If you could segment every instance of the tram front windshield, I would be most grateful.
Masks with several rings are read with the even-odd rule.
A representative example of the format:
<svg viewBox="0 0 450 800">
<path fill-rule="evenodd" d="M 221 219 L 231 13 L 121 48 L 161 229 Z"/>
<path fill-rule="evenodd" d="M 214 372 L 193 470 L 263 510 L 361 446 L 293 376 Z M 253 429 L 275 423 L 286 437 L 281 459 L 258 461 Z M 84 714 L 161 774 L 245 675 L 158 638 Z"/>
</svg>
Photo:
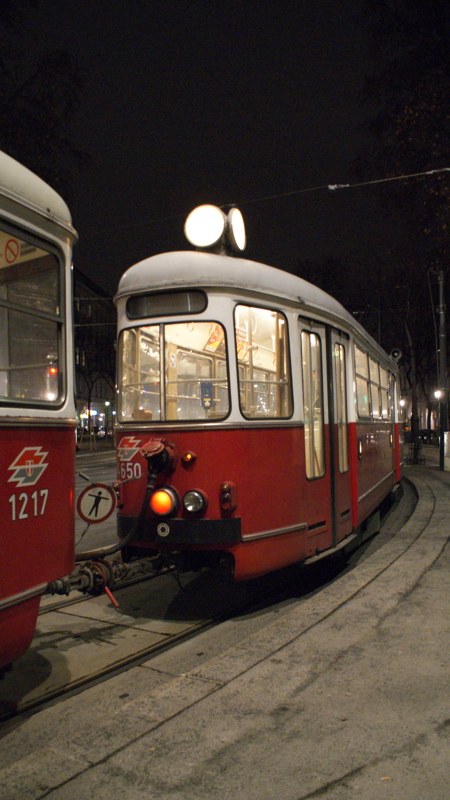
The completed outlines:
<svg viewBox="0 0 450 800">
<path fill-rule="evenodd" d="M 189 321 L 177 323 L 151 325 L 124 330 L 121 335 L 119 350 L 119 420 L 151 420 L 157 421 L 170 420 L 196 421 L 225 418 L 229 412 L 228 373 L 225 348 L 225 331 L 218 322 Z"/>
<path fill-rule="evenodd" d="M 21 405 L 57 405 L 61 403 L 62 388 L 60 375 L 62 330 L 60 264 L 56 255 L 9 232 L 0 229 L 0 325 L 2 332 L 0 343 L 0 402 Z"/>
<path fill-rule="evenodd" d="M 119 338 L 118 415 L 120 421 L 205 421 L 226 419 L 230 412 L 230 401 L 227 347 L 235 347 L 239 401 L 241 415 L 247 419 L 287 419 L 292 413 L 292 384 L 290 372 L 286 317 L 280 312 L 269 309 L 236 305 L 234 317 L 234 342 L 227 341 L 224 327 L 217 321 L 188 320 L 175 323 L 148 324 L 123 330 Z"/>
</svg>

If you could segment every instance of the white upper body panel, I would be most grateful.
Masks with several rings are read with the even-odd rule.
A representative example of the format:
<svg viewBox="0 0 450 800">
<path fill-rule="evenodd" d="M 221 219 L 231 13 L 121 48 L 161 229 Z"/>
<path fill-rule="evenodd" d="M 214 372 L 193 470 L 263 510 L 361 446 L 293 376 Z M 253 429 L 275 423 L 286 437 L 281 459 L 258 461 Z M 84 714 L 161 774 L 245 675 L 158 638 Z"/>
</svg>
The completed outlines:
<svg viewBox="0 0 450 800">
<path fill-rule="evenodd" d="M 329 294 L 301 278 L 279 269 L 260 263 L 241 258 L 196 251 L 166 252 L 150 257 L 130 267 L 121 278 L 115 300 L 119 308 L 121 299 L 133 294 L 169 289 L 180 289 L 189 287 L 220 288 L 263 295 L 297 308 L 302 315 L 313 314 L 335 326 L 358 335 L 386 360 L 385 352 L 344 307 Z M 124 317 L 119 313 L 119 319 L 124 324 Z M 388 359 L 393 368 L 395 363 Z"/>
<path fill-rule="evenodd" d="M 77 237 L 76 233 L 72 226 L 72 220 L 70 212 L 66 204 L 59 194 L 41 179 L 28 169 L 5 153 L 0 150 L 0 198 L 9 200 L 27 210 L 41 215 L 46 219 L 63 228 L 65 232 L 70 234 L 71 241 L 75 241 Z"/>
</svg>

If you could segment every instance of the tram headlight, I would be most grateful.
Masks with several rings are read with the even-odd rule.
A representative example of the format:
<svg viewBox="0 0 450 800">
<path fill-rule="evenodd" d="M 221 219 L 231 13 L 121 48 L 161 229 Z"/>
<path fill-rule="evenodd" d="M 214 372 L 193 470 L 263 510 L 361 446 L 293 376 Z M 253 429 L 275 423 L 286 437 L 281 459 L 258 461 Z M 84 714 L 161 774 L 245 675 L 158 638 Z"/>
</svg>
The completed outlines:
<svg viewBox="0 0 450 800">
<path fill-rule="evenodd" d="M 208 500 L 205 494 L 201 490 L 195 489 L 193 490 L 187 491 L 183 497 L 183 508 L 189 513 L 194 514 L 198 514 L 205 511 L 208 504 Z"/>
<path fill-rule="evenodd" d="M 230 250 L 240 252 L 245 249 L 246 243 L 245 225 L 242 214 L 237 208 L 233 207 L 227 215 L 219 207 L 208 204 L 204 204 L 191 211 L 186 220 L 184 229 L 185 235 L 189 242 L 199 248 L 209 248 L 220 245 L 225 253 Z"/>
<path fill-rule="evenodd" d="M 228 215 L 228 233 L 232 247 L 237 251 L 243 251 L 246 246 L 246 237 L 244 221 L 242 214 L 238 208 L 232 208 Z"/>
<path fill-rule="evenodd" d="M 166 486 L 156 490 L 153 494 L 150 500 L 150 507 L 155 514 L 159 516 L 167 516 L 174 515 L 180 506 L 178 494 L 173 487 Z"/>
<path fill-rule="evenodd" d="M 194 209 L 189 215 L 186 220 L 184 231 L 186 237 L 190 243 L 197 247 L 209 247 L 219 242 L 225 229 L 226 221 L 226 217 L 222 210 L 215 206 L 209 204 L 205 204 Z"/>
</svg>

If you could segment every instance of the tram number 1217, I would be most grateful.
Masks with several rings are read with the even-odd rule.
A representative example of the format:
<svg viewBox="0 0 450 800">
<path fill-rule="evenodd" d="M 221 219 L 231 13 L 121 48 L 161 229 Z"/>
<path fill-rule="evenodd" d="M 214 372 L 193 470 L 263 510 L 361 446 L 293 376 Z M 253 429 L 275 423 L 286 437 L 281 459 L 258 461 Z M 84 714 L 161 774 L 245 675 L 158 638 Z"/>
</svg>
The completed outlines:
<svg viewBox="0 0 450 800">
<path fill-rule="evenodd" d="M 44 515 L 49 493 L 49 489 L 35 490 L 30 496 L 25 492 L 20 493 L 18 496 L 14 494 L 9 497 L 8 501 L 11 507 L 11 517 L 12 521 L 27 519 L 30 517 L 36 517 Z"/>
</svg>

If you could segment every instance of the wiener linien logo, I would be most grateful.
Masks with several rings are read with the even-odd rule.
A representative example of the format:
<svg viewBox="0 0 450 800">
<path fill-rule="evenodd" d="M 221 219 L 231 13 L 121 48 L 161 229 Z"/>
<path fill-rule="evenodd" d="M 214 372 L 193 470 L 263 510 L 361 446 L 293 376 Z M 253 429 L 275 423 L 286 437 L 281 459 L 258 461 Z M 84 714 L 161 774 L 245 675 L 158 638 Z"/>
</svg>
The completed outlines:
<svg viewBox="0 0 450 800">
<path fill-rule="evenodd" d="M 41 447 L 25 447 L 9 467 L 7 468 L 13 472 L 7 482 L 15 482 L 18 487 L 35 485 L 49 464 L 45 462 L 48 452 L 44 452 Z"/>
</svg>

